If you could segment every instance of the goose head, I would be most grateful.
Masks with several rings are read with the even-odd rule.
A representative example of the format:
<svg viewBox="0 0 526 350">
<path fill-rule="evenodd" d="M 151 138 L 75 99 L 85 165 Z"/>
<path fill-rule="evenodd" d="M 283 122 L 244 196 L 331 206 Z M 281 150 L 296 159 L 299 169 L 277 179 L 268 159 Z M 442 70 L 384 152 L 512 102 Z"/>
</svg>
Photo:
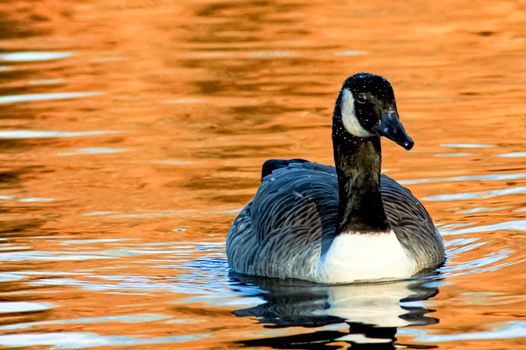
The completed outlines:
<svg viewBox="0 0 526 350">
<path fill-rule="evenodd" d="M 366 138 L 384 136 L 390 139 L 406 149 L 409 150 L 413 147 L 414 143 L 405 130 L 400 120 L 397 109 L 393 89 L 389 81 L 380 76 L 367 73 L 358 73 L 345 80 L 338 99 L 334 118 L 343 128 L 334 131 L 338 134 L 347 133 L 356 138 Z"/>
</svg>

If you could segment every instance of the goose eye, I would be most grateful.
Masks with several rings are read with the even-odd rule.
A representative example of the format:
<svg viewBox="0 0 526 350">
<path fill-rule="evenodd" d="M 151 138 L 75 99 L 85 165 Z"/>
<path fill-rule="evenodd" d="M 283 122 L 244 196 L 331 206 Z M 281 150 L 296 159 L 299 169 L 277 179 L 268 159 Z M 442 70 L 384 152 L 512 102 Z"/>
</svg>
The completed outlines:
<svg viewBox="0 0 526 350">
<path fill-rule="evenodd" d="M 356 97 L 356 101 L 361 104 L 362 104 L 366 103 L 367 99 L 367 97 L 365 93 L 359 93 Z"/>
</svg>

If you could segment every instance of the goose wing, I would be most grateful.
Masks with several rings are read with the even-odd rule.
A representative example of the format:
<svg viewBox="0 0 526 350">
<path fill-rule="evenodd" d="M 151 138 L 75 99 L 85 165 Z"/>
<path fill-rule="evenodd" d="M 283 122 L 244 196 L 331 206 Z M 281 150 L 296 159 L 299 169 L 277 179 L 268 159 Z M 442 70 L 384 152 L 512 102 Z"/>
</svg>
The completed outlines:
<svg viewBox="0 0 526 350">
<path fill-rule="evenodd" d="M 251 214 L 253 228 L 261 242 L 270 233 L 277 233 L 281 230 L 300 226 L 309 227 L 310 236 L 302 238 L 307 240 L 318 239 L 322 229 L 335 228 L 336 221 L 338 197 L 337 180 L 334 168 L 316 163 L 306 161 L 289 160 L 285 166 L 275 168 L 270 174 L 264 177 L 258 191 L 253 200 Z"/>
<path fill-rule="evenodd" d="M 382 175 L 381 180 L 381 193 L 385 211 L 390 224 L 402 245 L 417 257 L 417 261 L 426 262 L 426 266 L 436 266 L 440 264 L 444 261 L 444 252 L 442 239 L 435 227 L 429 214 L 421 202 L 407 189 L 388 176 Z M 432 264 L 428 264 L 431 260 Z"/>
<path fill-rule="evenodd" d="M 299 278 L 309 275 L 321 252 L 320 239 L 323 232 L 334 232 L 336 226 L 338 197 L 337 180 L 334 168 L 311 162 L 286 161 L 282 163 L 274 162 L 275 167 L 263 179 L 254 199 L 243 209 L 235 220 L 228 234 L 226 250 L 230 265 L 235 272 L 253 275 L 280 277 L 285 278 L 295 276 Z"/>
</svg>

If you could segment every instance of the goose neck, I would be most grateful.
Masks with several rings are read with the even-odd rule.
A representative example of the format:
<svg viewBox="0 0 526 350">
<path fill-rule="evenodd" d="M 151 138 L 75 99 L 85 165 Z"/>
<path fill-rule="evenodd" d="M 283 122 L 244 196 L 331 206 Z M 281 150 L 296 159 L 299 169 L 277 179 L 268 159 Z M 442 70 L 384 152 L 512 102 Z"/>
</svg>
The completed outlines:
<svg viewBox="0 0 526 350">
<path fill-rule="evenodd" d="M 371 137 L 363 138 L 350 136 L 348 133 L 343 139 L 337 135 L 333 135 L 334 155 L 338 179 L 339 194 L 338 233 L 353 233 L 386 232 L 390 230 L 382 201 L 380 183 L 381 159 L 381 145 L 379 137 Z"/>
</svg>

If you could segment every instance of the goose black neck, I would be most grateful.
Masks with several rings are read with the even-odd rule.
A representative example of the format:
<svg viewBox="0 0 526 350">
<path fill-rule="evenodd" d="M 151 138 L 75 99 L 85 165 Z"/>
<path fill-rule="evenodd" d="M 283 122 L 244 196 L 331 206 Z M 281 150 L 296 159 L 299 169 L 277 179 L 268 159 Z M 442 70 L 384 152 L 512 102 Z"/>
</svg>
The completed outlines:
<svg viewBox="0 0 526 350">
<path fill-rule="evenodd" d="M 338 179 L 339 194 L 338 233 L 353 233 L 384 232 L 389 231 L 390 227 L 385 212 L 381 196 L 380 181 L 381 159 L 381 145 L 380 138 L 375 136 L 364 138 L 351 136 L 344 130 L 340 119 L 340 126 L 337 119 L 333 128 L 333 136 L 334 156 Z"/>
</svg>

